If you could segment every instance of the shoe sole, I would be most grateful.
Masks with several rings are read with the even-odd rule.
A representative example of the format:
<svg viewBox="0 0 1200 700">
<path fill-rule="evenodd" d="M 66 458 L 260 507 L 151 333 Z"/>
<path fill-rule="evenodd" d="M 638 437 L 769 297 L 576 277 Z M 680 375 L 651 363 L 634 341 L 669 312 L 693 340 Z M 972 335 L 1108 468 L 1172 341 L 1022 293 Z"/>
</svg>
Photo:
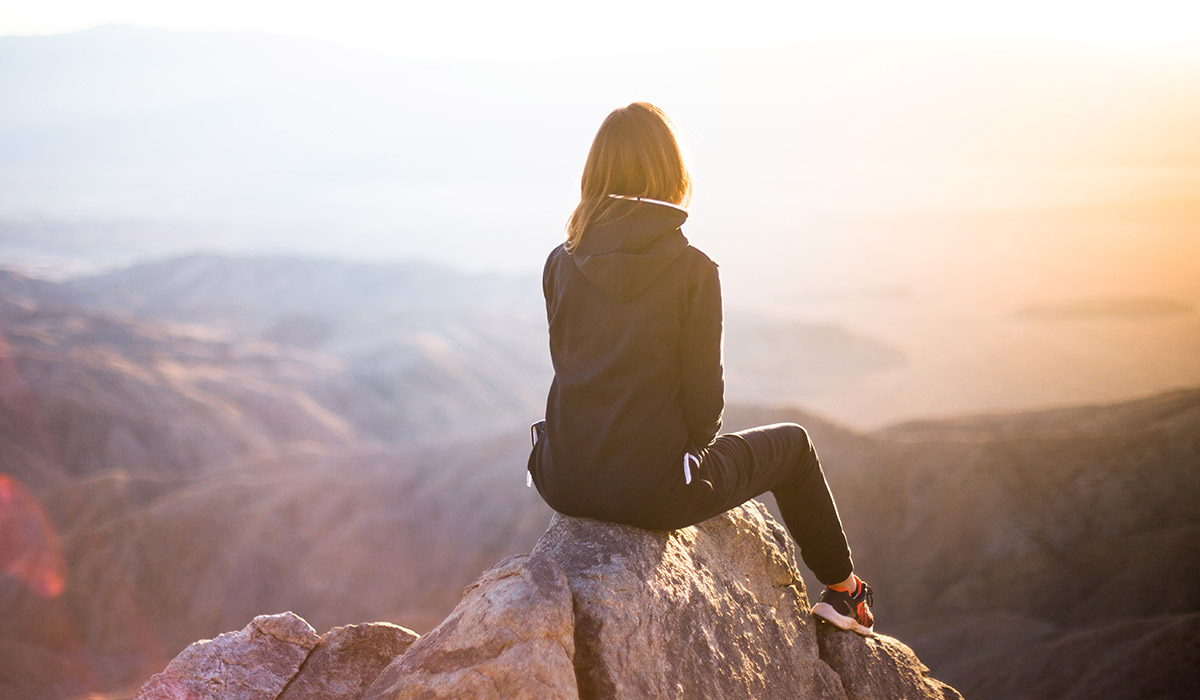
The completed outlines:
<svg viewBox="0 0 1200 700">
<path fill-rule="evenodd" d="M 875 635 L 872 627 L 866 627 L 853 618 L 839 613 L 830 605 L 822 602 L 814 606 L 811 610 L 812 614 L 841 629 L 855 632 L 863 636 L 870 637 Z"/>
</svg>

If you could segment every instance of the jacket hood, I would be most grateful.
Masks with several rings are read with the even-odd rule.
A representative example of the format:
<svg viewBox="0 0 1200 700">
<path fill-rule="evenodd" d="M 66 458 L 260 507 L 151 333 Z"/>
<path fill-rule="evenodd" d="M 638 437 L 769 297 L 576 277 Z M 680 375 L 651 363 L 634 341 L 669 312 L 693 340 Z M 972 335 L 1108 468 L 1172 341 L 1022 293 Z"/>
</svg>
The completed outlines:
<svg viewBox="0 0 1200 700">
<path fill-rule="evenodd" d="M 603 292 L 621 302 L 632 301 L 647 289 L 687 248 L 688 242 L 680 229 L 689 214 L 681 208 L 652 200 L 618 198 L 603 218 L 585 231 L 572 255 L 577 268 Z"/>
</svg>

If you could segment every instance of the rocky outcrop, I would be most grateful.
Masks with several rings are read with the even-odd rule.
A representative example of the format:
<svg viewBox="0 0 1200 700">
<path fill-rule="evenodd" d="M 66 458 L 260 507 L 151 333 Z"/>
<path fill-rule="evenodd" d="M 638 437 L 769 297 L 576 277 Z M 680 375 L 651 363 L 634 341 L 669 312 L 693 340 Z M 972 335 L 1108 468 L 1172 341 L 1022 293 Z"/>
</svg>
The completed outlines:
<svg viewBox="0 0 1200 700">
<path fill-rule="evenodd" d="M 487 571 L 465 591 L 462 601 L 439 626 L 423 638 L 390 624 L 336 628 L 310 653 L 316 635 L 293 614 L 258 618 L 245 631 L 191 646 L 145 687 L 137 700 L 178 697 L 168 691 L 184 688 L 183 697 L 215 697 L 214 689 L 254 687 L 253 693 L 220 697 L 297 699 L 327 697 L 373 700 L 461 698 L 542 700 L 678 698 L 722 698 L 868 700 L 897 698 L 947 700 L 961 697 L 952 688 L 933 679 L 908 647 L 889 637 L 865 638 L 818 624 L 812 616 L 789 535 L 754 501 L 698 525 L 673 532 L 657 532 L 556 514 L 532 553 L 509 557 Z M 312 642 L 280 648 L 277 659 L 263 660 L 262 644 L 242 654 L 237 650 L 262 637 L 263 621 L 287 620 L 308 629 L 277 636 Z M 243 669 L 264 669 L 264 681 L 247 682 Z M 223 676 L 214 659 L 230 669 Z"/>
<path fill-rule="evenodd" d="M 734 698 L 840 698 L 839 678 L 820 660 L 803 581 L 796 572 L 789 536 L 759 505 L 753 503 L 693 527 L 669 533 L 648 531 L 606 523 L 557 516 L 533 553 L 556 563 L 566 572 L 574 597 L 577 648 L 574 662 L 583 698 Z"/>
<path fill-rule="evenodd" d="M 957 698 L 953 689 L 927 677 L 928 671 L 905 645 L 886 637 L 867 639 L 838 630 L 816 630 L 789 536 L 758 502 L 751 502 L 697 526 L 667 533 L 557 515 L 531 554 L 506 559 L 481 577 L 446 621 L 390 665 L 364 695 L 364 700 L 397 700 L 420 697 L 527 698 L 819 698 L 859 700 L 869 698 Z M 570 668 L 574 678 L 555 681 Z"/>
<path fill-rule="evenodd" d="M 320 638 L 309 624 L 292 613 L 257 616 L 244 630 L 223 634 L 214 639 L 198 641 L 184 650 L 160 673 L 153 676 L 137 695 L 135 700 L 199 700 L 208 698 L 226 700 L 274 700 L 295 675 Z"/>
<path fill-rule="evenodd" d="M 519 554 L 498 563 L 467 589 L 462 602 L 443 623 L 417 642 L 385 670 L 365 694 L 365 698 L 452 700 L 459 698 L 496 698 L 542 700 L 567 700 L 580 698 L 573 666 L 575 647 L 571 591 L 565 576 L 551 559 Z"/>
<path fill-rule="evenodd" d="M 820 624 L 817 631 L 821 657 L 840 677 L 848 700 L 890 700 L 898 698 L 938 698 L 946 700 L 961 699 L 959 693 L 949 686 L 928 676 L 930 670 L 921 663 L 909 648 L 894 638 L 878 635 L 867 640 L 855 634 L 848 634 L 829 625 Z"/>
<path fill-rule="evenodd" d="M 278 700 L 325 700 L 332 698 L 351 700 L 359 698 L 370 682 L 394 659 L 402 654 L 419 636 L 410 630 L 390 623 L 373 623 L 337 627 L 324 634 L 295 677 L 280 696 Z"/>
<path fill-rule="evenodd" d="M 401 654 L 419 636 L 410 630 L 388 623 L 378 623 L 337 627 L 319 637 L 307 622 L 292 612 L 257 617 L 244 629 L 192 644 L 171 662 L 164 671 L 152 677 L 137 694 L 135 700 L 323 700 L 330 698 L 357 700 L 367 686 L 387 664 Z"/>
</svg>

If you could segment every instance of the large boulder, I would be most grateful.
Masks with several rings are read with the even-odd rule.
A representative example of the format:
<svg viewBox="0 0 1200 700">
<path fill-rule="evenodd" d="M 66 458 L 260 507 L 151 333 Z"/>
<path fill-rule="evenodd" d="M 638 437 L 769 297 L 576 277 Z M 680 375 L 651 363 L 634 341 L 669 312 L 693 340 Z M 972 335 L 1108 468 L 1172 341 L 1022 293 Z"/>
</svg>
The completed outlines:
<svg viewBox="0 0 1200 700">
<path fill-rule="evenodd" d="M 788 533 L 755 501 L 696 526 L 672 532 L 657 532 L 557 514 L 531 554 L 505 560 L 475 583 L 449 618 L 390 665 L 363 696 L 363 700 L 398 700 L 408 698 L 730 698 L 845 699 L 897 697 L 944 700 L 959 697 L 953 689 L 927 677 L 927 670 L 905 645 L 886 637 L 866 639 L 833 628 L 821 630 L 821 643 Z"/>
<path fill-rule="evenodd" d="M 837 675 L 819 659 L 815 627 L 787 533 L 755 502 L 693 527 L 671 532 L 655 532 L 597 521 L 556 516 L 533 553 L 556 562 L 566 574 L 573 595 L 577 644 L 575 662 L 582 698 L 840 698 L 842 691 Z"/>
</svg>

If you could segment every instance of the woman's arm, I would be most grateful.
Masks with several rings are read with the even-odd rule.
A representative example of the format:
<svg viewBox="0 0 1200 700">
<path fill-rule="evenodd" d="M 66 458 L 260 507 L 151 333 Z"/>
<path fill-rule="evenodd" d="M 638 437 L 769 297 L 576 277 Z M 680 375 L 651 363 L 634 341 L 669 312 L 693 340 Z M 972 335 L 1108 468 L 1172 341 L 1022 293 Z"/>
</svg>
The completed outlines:
<svg viewBox="0 0 1200 700">
<path fill-rule="evenodd" d="M 689 275 L 688 308 L 682 331 L 681 344 L 682 388 L 683 410 L 691 445 L 697 448 L 708 447 L 720 430 L 723 409 L 722 322 L 722 306 L 718 266 L 701 254 L 701 264 L 695 265 L 694 274 Z"/>
</svg>

